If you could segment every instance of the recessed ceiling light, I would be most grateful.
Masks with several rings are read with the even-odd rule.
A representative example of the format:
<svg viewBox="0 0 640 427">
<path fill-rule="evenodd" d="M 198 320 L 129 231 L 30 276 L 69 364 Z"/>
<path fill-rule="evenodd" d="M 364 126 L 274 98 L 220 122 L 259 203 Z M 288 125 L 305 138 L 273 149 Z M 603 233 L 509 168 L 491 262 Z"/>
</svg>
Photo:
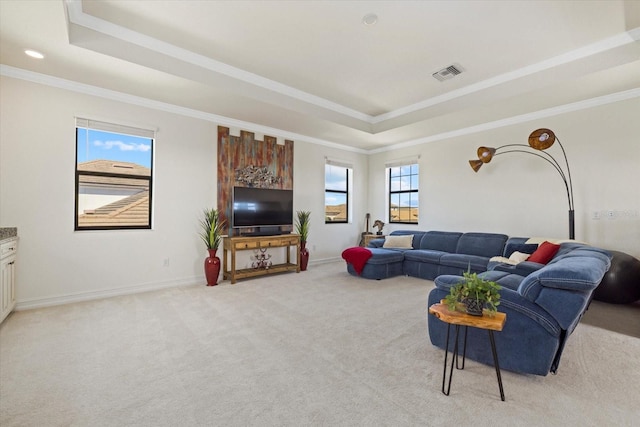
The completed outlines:
<svg viewBox="0 0 640 427">
<path fill-rule="evenodd" d="M 376 14 L 372 13 L 365 15 L 362 20 L 363 24 L 369 26 L 375 25 L 377 23 L 378 17 Z"/>
<path fill-rule="evenodd" d="M 24 50 L 25 54 L 31 57 L 38 59 L 43 59 L 44 57 L 45 56 L 41 53 L 34 50 Z"/>
</svg>

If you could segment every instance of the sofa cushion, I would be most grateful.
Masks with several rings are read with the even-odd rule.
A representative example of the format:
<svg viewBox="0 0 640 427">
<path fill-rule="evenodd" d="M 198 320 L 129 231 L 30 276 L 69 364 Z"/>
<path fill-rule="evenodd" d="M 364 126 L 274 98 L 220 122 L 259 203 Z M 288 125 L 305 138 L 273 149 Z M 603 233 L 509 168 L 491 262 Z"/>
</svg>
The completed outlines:
<svg viewBox="0 0 640 427">
<path fill-rule="evenodd" d="M 418 249 L 420 250 L 406 251 L 404 254 L 405 260 L 421 262 L 425 262 L 435 264 L 439 264 L 442 256 L 448 254 L 446 252 L 435 250 Z"/>
<path fill-rule="evenodd" d="M 454 253 L 470 255 L 475 255 L 489 258 L 495 256 L 503 255 L 504 246 L 508 238 L 509 237 L 503 234 L 489 233 L 471 233 L 464 233 L 458 241 L 455 251 L 450 251 Z"/>
<path fill-rule="evenodd" d="M 488 265 L 488 270 L 492 270 L 511 273 L 525 277 L 534 272 L 544 267 L 543 264 L 528 262 L 530 261 L 524 261 L 514 265 L 503 263 L 490 261 Z"/>
<path fill-rule="evenodd" d="M 538 244 L 527 244 L 523 243 L 519 244 L 515 243 L 507 243 L 504 253 L 504 257 L 509 258 L 514 252 L 518 252 L 525 253 L 530 255 L 534 253 L 538 248 Z"/>
<path fill-rule="evenodd" d="M 459 238 L 464 233 L 456 232 L 428 231 L 421 238 L 419 249 L 435 250 L 450 253 L 455 253 Z"/>
<path fill-rule="evenodd" d="M 482 273 L 478 274 L 478 277 L 495 282 L 501 286 L 502 288 L 509 289 L 516 292 L 518 288 L 524 277 L 516 274 L 512 274 L 508 272 L 498 271 L 487 271 Z"/>
<path fill-rule="evenodd" d="M 420 243 L 422 238 L 425 233 L 424 231 L 410 230 L 396 230 L 392 232 L 391 231 L 390 236 L 392 236 L 413 235 L 412 243 L 413 249 L 419 249 L 420 247 Z"/>
<path fill-rule="evenodd" d="M 378 248 L 366 248 L 372 252 L 372 257 L 368 259 L 367 264 L 383 264 L 395 262 L 403 262 L 404 258 L 403 252 L 398 250 Z"/>
<path fill-rule="evenodd" d="M 486 271 L 489 258 L 475 255 L 459 254 L 444 254 L 440 260 L 440 264 L 444 266 L 454 267 L 459 268 L 465 271 L 469 270 L 474 271 Z"/>
<path fill-rule="evenodd" d="M 390 235 L 385 238 L 385 240 L 382 248 L 412 249 L 413 249 L 412 240 L 413 242 L 414 235 Z"/>
<path fill-rule="evenodd" d="M 546 241 L 541 244 L 535 252 L 527 259 L 531 262 L 536 262 L 542 264 L 547 264 L 556 254 L 560 248 L 560 244 L 554 244 Z"/>
</svg>

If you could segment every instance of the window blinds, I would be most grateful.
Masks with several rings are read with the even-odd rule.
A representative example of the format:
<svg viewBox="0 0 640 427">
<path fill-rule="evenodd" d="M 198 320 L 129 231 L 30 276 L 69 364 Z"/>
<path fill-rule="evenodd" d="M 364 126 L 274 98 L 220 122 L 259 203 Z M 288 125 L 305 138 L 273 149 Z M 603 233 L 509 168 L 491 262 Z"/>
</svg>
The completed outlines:
<svg viewBox="0 0 640 427">
<path fill-rule="evenodd" d="M 76 127 L 110 132 L 153 139 L 155 136 L 155 131 L 128 126 L 100 121 L 76 117 Z"/>
</svg>

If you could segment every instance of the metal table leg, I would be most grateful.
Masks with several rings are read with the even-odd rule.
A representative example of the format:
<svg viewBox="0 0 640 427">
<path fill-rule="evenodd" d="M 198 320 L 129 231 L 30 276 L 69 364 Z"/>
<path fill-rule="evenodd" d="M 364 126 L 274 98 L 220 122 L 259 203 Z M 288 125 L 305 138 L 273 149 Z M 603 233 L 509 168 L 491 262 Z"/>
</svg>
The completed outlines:
<svg viewBox="0 0 640 427">
<path fill-rule="evenodd" d="M 492 330 L 488 330 L 494 362 L 494 364 L 497 376 L 499 387 L 502 402 L 505 401 L 505 397 L 503 387 L 498 359 L 493 332 Z"/>
<path fill-rule="evenodd" d="M 452 354 L 451 364 L 449 374 L 448 384 L 445 391 L 445 386 L 447 375 L 447 367 L 450 330 L 451 324 L 448 323 L 447 328 L 447 335 L 445 349 L 445 355 L 443 371 L 442 393 L 448 396 L 450 392 L 453 369 L 455 362 L 456 369 L 462 370 L 464 367 L 466 355 L 467 326 L 464 326 L 465 330 L 463 349 L 463 355 L 462 364 L 460 367 L 458 360 L 459 351 L 458 347 L 459 339 L 459 333 L 460 325 L 455 325 L 455 338 L 454 348 Z"/>
</svg>

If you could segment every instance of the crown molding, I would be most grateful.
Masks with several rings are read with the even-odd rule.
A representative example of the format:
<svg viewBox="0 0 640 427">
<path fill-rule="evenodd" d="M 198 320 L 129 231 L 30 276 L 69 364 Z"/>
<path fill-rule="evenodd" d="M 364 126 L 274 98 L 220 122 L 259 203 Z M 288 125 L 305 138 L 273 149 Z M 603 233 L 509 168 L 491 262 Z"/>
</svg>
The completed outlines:
<svg viewBox="0 0 640 427">
<path fill-rule="evenodd" d="M 6 65 L 0 63 L 0 75 L 40 84 L 70 91 L 148 108 L 215 123 L 222 126 L 239 128 L 276 137 L 280 137 L 292 140 L 302 140 L 319 145 L 364 154 L 368 154 L 366 150 L 284 130 L 261 125 L 201 111 L 158 101 L 125 93 L 102 88 L 69 80 L 26 70 Z"/>
<path fill-rule="evenodd" d="M 515 116 L 455 130 L 438 134 L 377 149 L 369 150 L 368 154 L 375 154 L 428 143 L 481 132 L 513 125 L 519 124 L 581 110 L 593 108 L 634 98 L 640 97 L 640 88 L 636 88 L 630 90 L 609 94 L 572 103 L 562 105 Z"/>
<path fill-rule="evenodd" d="M 264 134 L 294 140 L 301 140 L 315 144 L 361 154 L 375 154 L 481 132 L 549 117 L 640 97 L 640 88 L 610 94 L 511 117 L 412 140 L 376 149 L 369 150 L 361 149 L 313 137 L 231 118 L 132 95 L 64 79 L 30 71 L 6 65 L 0 63 L 0 75 L 32 82 L 93 96 L 207 121 L 220 125 L 245 129 Z"/>
</svg>

